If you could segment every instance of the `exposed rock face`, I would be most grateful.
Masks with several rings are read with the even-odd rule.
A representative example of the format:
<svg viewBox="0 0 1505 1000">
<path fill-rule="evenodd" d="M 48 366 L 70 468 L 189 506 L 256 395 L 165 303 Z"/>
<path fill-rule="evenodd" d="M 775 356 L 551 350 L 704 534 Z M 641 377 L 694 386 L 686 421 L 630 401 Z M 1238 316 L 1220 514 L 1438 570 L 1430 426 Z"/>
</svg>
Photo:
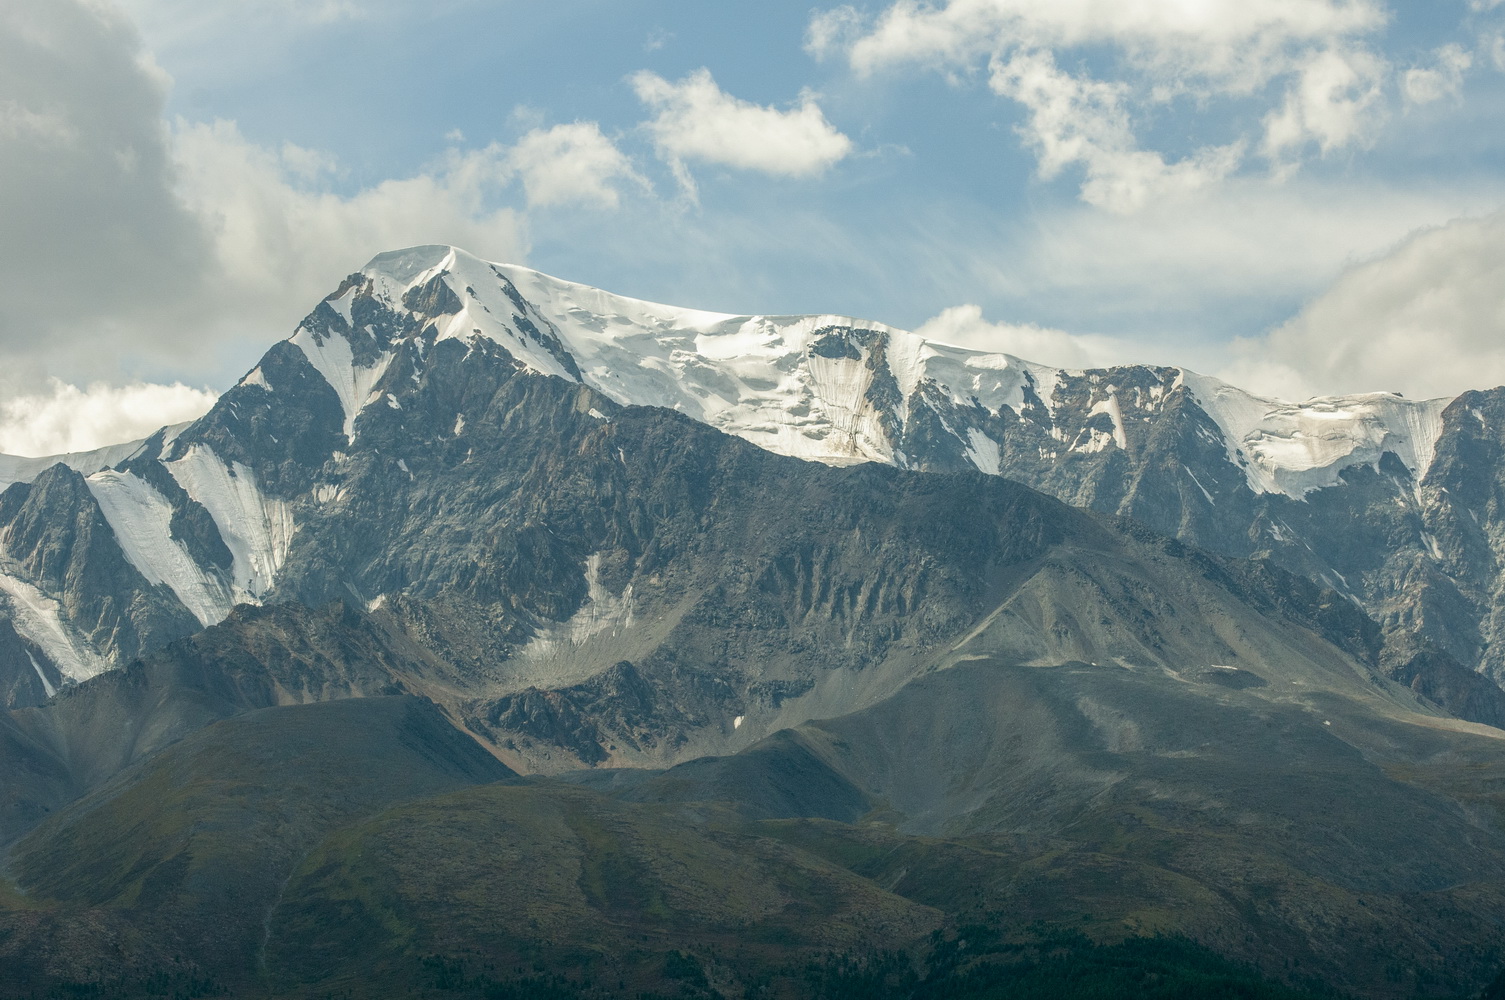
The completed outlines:
<svg viewBox="0 0 1505 1000">
<path fill-rule="evenodd" d="M 3 645 L 4 675 L 23 678 L 29 670 L 55 688 L 62 680 L 79 681 L 201 626 L 166 586 L 148 581 L 127 558 L 82 475 L 60 463 L 41 473 L 32 484 L 13 483 L 0 497 L 0 563 L 5 568 L 0 583 L 8 615 L 7 630 L 17 641 Z M 13 705 L 31 703 L 21 689 L 13 689 Z"/>
<path fill-rule="evenodd" d="M 224 618 L 237 602 L 346 600 L 386 606 L 475 689 L 520 699 L 528 689 L 574 692 L 554 712 L 595 697 L 576 687 L 623 659 L 645 670 L 643 656 L 665 644 L 642 609 L 661 601 L 666 628 L 689 632 L 698 620 L 665 591 L 663 568 L 714 550 L 697 532 L 733 532 L 717 556 L 741 567 L 749 593 L 793 587 L 808 604 L 798 621 L 848 666 L 928 627 L 909 613 L 926 601 L 941 606 L 928 569 L 853 563 L 824 536 L 752 564 L 744 524 L 766 525 L 750 504 L 768 503 L 786 524 L 856 522 L 830 494 L 792 492 L 784 478 L 693 433 L 688 422 L 648 425 L 623 403 L 667 407 L 774 452 L 841 466 L 865 460 L 918 471 L 1004 475 L 1081 507 L 1125 517 L 1225 556 L 1265 558 L 1352 600 L 1378 621 L 1390 651 L 1372 657 L 1380 670 L 1468 719 L 1505 722 L 1501 699 L 1474 671 L 1505 677 L 1498 617 L 1502 403 L 1498 391 L 1418 404 L 1382 394 L 1279 405 L 1182 369 L 1140 367 L 1074 373 L 926 342 L 903 332 L 839 317 L 732 317 L 635 302 L 438 246 L 381 255 L 346 281 L 199 422 L 150 439 L 110 469 L 81 475 L 59 466 L 0 500 L 8 595 L 13 629 L 22 644 L 0 645 L 0 668 L 18 705 L 45 695 L 37 670 L 76 680 Z M 772 704 L 811 692 L 810 677 L 766 677 L 757 690 Z M 941 519 L 951 535 L 977 511 L 920 509 L 904 516 Z M 877 640 L 847 628 L 852 616 L 893 616 Z M 512 704 L 475 715 L 543 720 L 548 712 Z M 684 670 L 699 670 L 715 649 L 696 647 Z M 770 606 L 741 627 L 765 627 L 776 619 Z M 698 681 L 675 681 L 688 705 Z"/>
<path fill-rule="evenodd" d="M 763 935 L 829 954 L 830 936 L 935 952 L 931 930 L 1008 919 L 1076 922 L 1098 911 L 1104 935 L 1153 930 L 1201 936 L 1228 954 L 1378 995 L 1459 994 L 1487 979 L 1502 938 L 1501 733 L 1451 717 L 1505 726 L 1505 691 L 1471 667 L 1493 657 L 1504 392 L 1415 404 L 1384 395 L 1275 405 L 1177 368 L 1072 373 L 941 346 L 843 317 L 725 317 L 636 303 L 433 247 L 382 256 L 346 282 L 197 423 L 159 433 L 124 454 L 56 463 L 0 495 L 0 839 L 30 900 L 16 906 L 0 881 L 0 955 L 45 991 L 129 958 L 132 980 L 202 992 L 199 970 L 229 970 L 235 985 L 428 983 L 402 963 L 463 953 L 504 971 L 549 955 L 637 955 L 647 927 L 680 965 Z M 569 774 L 582 788 L 537 778 L 513 788 L 513 770 Z M 662 984 L 621 961 L 618 983 Z M 84 940 L 79 959 L 51 942 Z"/>
<path fill-rule="evenodd" d="M 254 487 L 277 478 L 278 454 L 215 481 L 202 464 L 180 474 L 191 484 L 243 490 L 237 502 L 259 514 L 262 536 L 241 535 L 231 544 L 237 587 L 268 579 L 266 610 L 241 609 L 224 625 L 175 644 L 126 674 L 255 678 L 262 663 L 274 681 L 193 681 L 189 687 L 240 692 L 226 703 L 261 705 L 400 691 L 427 695 L 514 768 L 549 771 L 599 764 L 661 765 L 742 747 L 782 727 L 854 710 L 894 693 L 984 626 L 998 634 L 1009 659 L 1020 663 L 1099 662 L 1135 670 L 1205 670 L 1219 664 L 1259 675 L 1297 669 L 1309 684 L 1369 690 L 1386 662 L 1380 630 L 1353 605 L 1271 565 L 1223 560 L 1152 533 L 1134 521 L 1096 518 L 1007 480 L 978 473 L 930 474 L 873 465 L 838 468 L 776 455 L 662 409 L 620 407 L 587 387 L 519 370 L 508 356 L 445 341 L 426 347 L 422 373 L 390 368 L 392 405 L 360 413 L 349 440 L 285 499 Z M 268 387 L 241 387 L 220 404 L 253 422 L 282 389 L 270 374 Z M 299 606 L 328 607 L 317 644 L 280 625 Z M 183 437 L 173 444 L 166 468 L 208 462 L 203 439 Z M 67 714 L 114 688 L 114 674 L 49 708 Z M 146 728 L 159 700 L 142 695 L 111 711 Z M 1415 712 L 1418 704 L 1397 687 L 1385 696 Z M 225 508 L 226 496 L 206 491 L 207 509 Z M 466 405 L 469 419 L 457 434 L 456 405 Z M 278 516 L 298 526 L 277 540 Z M 1427 663 L 1420 646 L 1405 662 Z M 117 720 L 79 729 L 110 731 Z"/>
</svg>

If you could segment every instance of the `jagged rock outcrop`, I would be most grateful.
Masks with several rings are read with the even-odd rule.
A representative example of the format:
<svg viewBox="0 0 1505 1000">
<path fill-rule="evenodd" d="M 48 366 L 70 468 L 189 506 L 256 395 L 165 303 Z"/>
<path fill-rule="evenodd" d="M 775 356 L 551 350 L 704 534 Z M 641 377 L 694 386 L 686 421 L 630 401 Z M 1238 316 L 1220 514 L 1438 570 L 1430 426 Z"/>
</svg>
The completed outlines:
<svg viewBox="0 0 1505 1000">
<path fill-rule="evenodd" d="M 587 678 L 567 671 L 551 677 L 531 660 L 561 624 L 623 613 L 634 575 L 683 553 L 688 542 L 654 528 L 670 507 L 693 510 L 706 494 L 693 480 L 652 484 L 680 492 L 656 498 L 610 462 L 625 405 L 664 407 L 778 453 L 839 466 L 865 461 L 934 473 L 981 472 L 1017 480 L 1074 505 L 1127 518 L 1220 555 L 1265 559 L 1339 593 L 1374 618 L 1392 647 L 1381 668 L 1450 710 L 1479 721 L 1499 722 L 1501 699 L 1467 675 L 1501 676 L 1499 538 L 1505 404 L 1499 390 L 1422 403 L 1379 394 L 1286 404 L 1260 399 L 1186 369 L 1138 366 L 1076 373 L 934 343 L 883 326 L 840 317 L 735 317 L 637 302 L 437 246 L 383 254 L 345 281 L 200 421 L 153 437 L 113 468 L 84 475 L 50 471 L 43 495 L 71 485 L 44 514 L 35 500 L 7 543 L 9 591 L 30 595 L 57 620 L 11 615 L 21 646 L 0 648 L 4 677 L 26 678 L 22 645 L 66 682 L 225 617 L 239 601 L 383 601 L 470 670 L 519 693 L 531 686 L 561 691 Z M 32 552 L 39 533 L 79 541 L 101 567 L 86 587 Z M 761 571 L 773 585 L 827 586 L 831 554 L 816 547 Z M 562 533 L 531 484 L 543 480 L 575 488 L 577 535 Z M 701 461 L 677 429 L 652 440 L 650 447 L 684 465 Z M 552 376 L 581 387 L 565 406 L 538 376 Z M 782 679 L 767 689 L 779 700 L 805 682 Z M 38 695 L 29 681 L 14 681 L 15 704 Z M 19 485 L 6 517 L 20 517 L 28 487 Z M 602 653 L 592 670 L 639 655 Z M 913 602 L 896 582 L 882 599 Z"/>
</svg>

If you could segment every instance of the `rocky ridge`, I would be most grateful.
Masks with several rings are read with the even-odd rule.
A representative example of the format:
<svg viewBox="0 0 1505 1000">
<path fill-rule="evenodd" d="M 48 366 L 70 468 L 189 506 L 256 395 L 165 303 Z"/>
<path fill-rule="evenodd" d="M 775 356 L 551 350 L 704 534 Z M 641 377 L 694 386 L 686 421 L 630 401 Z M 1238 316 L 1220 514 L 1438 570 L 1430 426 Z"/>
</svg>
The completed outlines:
<svg viewBox="0 0 1505 1000">
<path fill-rule="evenodd" d="M 438 447 L 398 461 L 392 479 L 414 478 L 435 458 L 460 462 L 491 446 L 480 425 L 500 366 L 584 384 L 617 404 L 666 407 L 778 453 L 839 466 L 866 461 L 931 472 L 981 471 L 1021 481 L 1076 506 L 1127 517 L 1225 556 L 1266 558 L 1351 599 L 1379 622 L 1390 640 L 1388 673 L 1469 717 L 1494 721 L 1475 672 L 1503 677 L 1495 599 L 1500 589 L 1501 402 L 1496 391 L 1417 403 L 1384 393 L 1289 403 L 1262 399 L 1185 369 L 1136 366 L 1078 373 L 934 343 L 878 324 L 834 316 L 729 316 L 641 302 L 476 258 L 450 247 L 420 247 L 380 255 L 346 280 L 199 421 L 165 430 L 130 451 L 70 458 L 83 472 L 10 462 L 18 482 L 0 508 L 0 555 L 11 636 L 0 635 L 0 676 L 17 706 L 223 618 L 236 603 L 346 593 L 370 601 L 403 586 L 351 578 L 339 564 L 356 551 L 322 558 L 316 582 L 292 555 L 313 511 L 344 509 L 353 503 L 344 472 L 373 454 L 406 455 L 411 435 Z M 37 555 L 35 510 L 56 495 L 72 513 L 50 513 L 49 556 Z M 559 584 L 571 593 L 589 591 L 585 571 L 571 564 Z"/>
<path fill-rule="evenodd" d="M 1278 408 L 1175 368 L 1072 373 L 940 347 L 852 319 L 719 317 L 633 303 L 435 247 L 382 256 L 343 285 L 200 420 L 113 455 L 52 465 L 0 493 L 7 616 L 0 651 L 13 710 L 0 713 L 0 981 L 13 994 L 318 996 L 378 989 L 449 995 L 733 995 L 804 996 L 823 956 L 859 996 L 959 996 L 952 986 L 1008 973 L 1043 923 L 1110 942 L 1147 934 L 1185 935 L 1268 974 L 1386 997 L 1461 996 L 1493 978 L 1504 941 L 1501 729 L 1505 694 L 1426 630 L 1477 613 L 1458 576 L 1426 579 L 1437 608 L 1376 622 L 1357 587 L 1403 556 L 1414 506 L 1454 494 L 1488 548 L 1494 412 L 1479 398 L 1472 436 L 1447 430 L 1461 406 L 1370 397 Z M 1252 526 L 1276 510 L 1284 533 L 1348 531 L 1275 551 Z M 1032 455 L 1041 484 L 1101 510 L 1075 508 L 1015 480 Z M 1368 578 L 1322 561 L 1347 544 Z M 1252 560 L 1213 552 L 1220 531 L 1242 542 Z M 1175 531 L 1199 548 L 1145 523 L 1179 508 Z"/>
</svg>

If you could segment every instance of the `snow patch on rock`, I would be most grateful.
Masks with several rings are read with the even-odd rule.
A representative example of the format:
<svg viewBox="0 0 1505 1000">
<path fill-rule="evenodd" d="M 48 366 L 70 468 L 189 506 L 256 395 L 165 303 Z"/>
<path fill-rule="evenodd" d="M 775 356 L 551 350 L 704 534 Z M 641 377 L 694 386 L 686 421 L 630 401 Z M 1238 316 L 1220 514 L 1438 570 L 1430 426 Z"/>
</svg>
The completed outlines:
<svg viewBox="0 0 1505 1000">
<path fill-rule="evenodd" d="M 1088 417 L 1099 414 L 1105 414 L 1109 416 L 1112 423 L 1111 439 L 1120 450 L 1127 450 L 1127 440 L 1124 428 L 1124 420 L 1116 391 L 1110 386 L 1105 398 L 1094 403 L 1089 410 Z"/>
<path fill-rule="evenodd" d="M 234 599 L 238 602 L 259 600 L 271 587 L 289 549 L 295 526 L 289 505 L 283 501 L 265 496 L 259 491 L 253 471 L 238 462 L 228 465 L 211 449 L 201 444 L 193 444 L 181 458 L 164 464 L 185 491 L 209 512 L 233 557 Z"/>
<path fill-rule="evenodd" d="M 77 637 L 62 619 L 59 602 L 25 581 L 7 573 L 0 573 L 0 590 L 7 598 L 10 620 L 17 633 L 40 648 L 64 676 L 76 682 L 87 680 L 109 669 L 109 664 L 93 650 L 82 637 Z"/>
<path fill-rule="evenodd" d="M 1385 393 L 1314 398 L 1298 404 L 1256 396 L 1207 376 L 1184 370 L 1184 380 L 1197 402 L 1222 431 L 1230 461 L 1244 469 L 1250 489 L 1263 493 L 1282 493 L 1301 500 L 1310 491 L 1339 484 L 1342 469 L 1377 462 L 1386 451 L 1396 455 L 1419 484 L 1429 470 L 1442 429 L 1441 415 L 1450 399 L 1415 401 Z"/>
<path fill-rule="evenodd" d="M 56 690 L 47 677 L 41 666 L 28 648 L 26 654 L 43 688 L 47 698 L 51 698 L 56 694 Z"/>
<path fill-rule="evenodd" d="M 521 654 L 524 658 L 540 658 L 548 655 L 562 645 L 579 646 L 589 639 L 615 627 L 630 627 L 633 619 L 633 601 L 631 584 L 619 595 L 611 595 L 600 582 L 601 553 L 595 553 L 586 558 L 585 573 L 588 592 L 586 600 L 571 618 L 563 622 L 539 630 Z"/>
<path fill-rule="evenodd" d="M 165 584 L 205 627 L 223 620 L 234 604 L 225 583 L 203 571 L 182 544 L 171 538 L 172 508 L 168 501 L 147 482 L 131 473 L 105 470 L 86 477 L 86 484 L 100 507 L 128 561 L 152 584 Z"/>
<path fill-rule="evenodd" d="M 1001 458 L 999 444 L 981 431 L 975 428 L 969 428 L 967 457 L 978 470 L 989 475 L 999 475 Z"/>
<path fill-rule="evenodd" d="M 305 327 L 300 327 L 291 339 L 292 343 L 300 348 L 309 362 L 335 391 L 340 401 L 345 418 L 344 431 L 347 441 L 354 439 L 354 424 L 358 415 L 370 401 L 374 386 L 380 381 L 393 357 L 392 352 L 384 352 L 373 365 L 366 367 L 356 366 L 348 339 L 338 333 L 331 333 L 317 336 Z"/>
</svg>

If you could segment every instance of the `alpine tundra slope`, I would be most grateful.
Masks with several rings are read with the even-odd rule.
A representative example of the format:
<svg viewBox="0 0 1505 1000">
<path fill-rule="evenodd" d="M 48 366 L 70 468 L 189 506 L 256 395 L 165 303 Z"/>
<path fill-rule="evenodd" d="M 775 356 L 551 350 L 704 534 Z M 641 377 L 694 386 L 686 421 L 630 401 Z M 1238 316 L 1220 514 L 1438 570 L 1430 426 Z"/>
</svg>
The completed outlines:
<svg viewBox="0 0 1505 1000">
<path fill-rule="evenodd" d="M 1461 996 L 1496 976 L 1505 933 L 1505 695 L 1493 677 L 1503 411 L 1497 391 L 1421 403 L 1383 394 L 1279 404 L 1181 369 L 1137 366 L 1076 373 L 948 346 L 848 317 L 733 317 L 637 302 L 435 246 L 382 254 L 341 285 L 200 419 L 91 456 L 0 462 L 12 482 L 0 495 L 0 673 L 10 710 L 0 714 L 0 970 L 8 996 L 97 995 L 985 996 L 1070 954 L 1158 933 L 1177 935 L 1152 981 L 1244 981 L 1206 948 L 1299 986 L 1311 979 L 1374 997 Z"/>
</svg>

